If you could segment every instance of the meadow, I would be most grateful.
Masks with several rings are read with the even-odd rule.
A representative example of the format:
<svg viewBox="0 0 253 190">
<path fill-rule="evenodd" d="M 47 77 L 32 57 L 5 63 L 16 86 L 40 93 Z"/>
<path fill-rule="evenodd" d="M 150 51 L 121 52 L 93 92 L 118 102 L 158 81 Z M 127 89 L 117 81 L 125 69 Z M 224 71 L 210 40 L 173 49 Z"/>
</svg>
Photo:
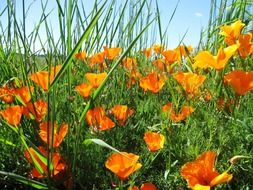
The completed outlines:
<svg viewBox="0 0 253 190">
<path fill-rule="evenodd" d="M 56 0 L 58 26 L 52 26 L 48 18 L 52 10 L 47 6 L 48 1 L 40 0 L 42 12 L 32 32 L 27 33 L 26 26 L 30 24 L 25 21 L 31 5 L 22 0 L 22 17 L 17 17 L 16 10 L 21 8 L 16 6 L 15 1 L 8 0 L 5 7 L 0 8 L 0 158 L 0 189 L 33 189 L 142 190 L 170 189 L 179 190 L 187 189 L 202 190 L 249 190 L 253 189 L 253 96 L 252 92 L 253 86 L 253 17 L 251 0 L 211 0 L 208 26 L 202 30 L 199 43 L 196 47 L 184 43 L 184 37 L 175 48 L 168 48 L 167 32 L 177 10 L 177 5 L 171 15 L 165 28 L 161 22 L 158 2 L 150 0 L 104 1 L 94 1 L 94 5 L 90 11 L 85 10 L 85 3 L 77 0 Z M 48 36 L 45 43 L 41 37 L 41 30 Z M 60 35 L 55 37 L 54 28 L 59 29 Z M 4 24 L 4 14 L 7 18 Z"/>
</svg>

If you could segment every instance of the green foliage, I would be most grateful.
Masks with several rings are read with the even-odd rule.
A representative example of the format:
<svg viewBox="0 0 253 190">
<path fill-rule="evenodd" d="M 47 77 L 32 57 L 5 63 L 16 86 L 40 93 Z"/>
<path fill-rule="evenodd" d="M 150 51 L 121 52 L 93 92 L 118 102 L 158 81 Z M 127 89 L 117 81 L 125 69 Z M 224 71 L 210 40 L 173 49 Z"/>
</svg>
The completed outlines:
<svg viewBox="0 0 253 190">
<path fill-rule="evenodd" d="M 252 118 L 253 112 L 252 92 L 240 97 L 223 84 L 223 77 L 226 72 L 237 67 L 252 71 L 252 56 L 242 60 L 238 57 L 231 59 L 231 65 L 227 67 L 221 72 L 210 70 L 198 71 L 207 76 L 203 89 L 212 92 L 212 99 L 208 102 L 204 100 L 204 91 L 200 93 L 200 97 L 188 98 L 170 73 L 166 74 L 167 80 L 162 90 L 155 94 L 140 88 L 138 78 L 136 84 L 129 88 L 127 84 L 129 77 L 125 69 L 120 64 L 125 57 L 131 57 L 137 59 L 138 71 L 144 76 L 156 68 L 151 64 L 151 60 L 144 56 L 140 51 L 153 44 L 156 37 L 152 32 L 152 28 L 157 28 L 159 36 L 159 41 L 162 45 L 166 45 L 166 30 L 162 31 L 158 1 L 153 5 L 151 0 L 128 0 L 121 3 L 115 0 L 109 1 L 95 1 L 92 9 L 88 14 L 85 9 L 85 2 L 76 0 L 56 1 L 58 17 L 59 28 L 60 34 L 59 38 L 55 37 L 48 18 L 53 11 L 48 11 L 47 1 L 41 0 L 42 14 L 31 33 L 26 34 L 26 17 L 29 12 L 29 6 L 23 1 L 22 19 L 17 18 L 15 1 L 8 0 L 5 7 L 0 9 L 0 18 L 3 14 L 8 12 L 7 28 L 3 29 L 0 21 L 1 32 L 0 39 L 0 85 L 15 86 L 18 79 L 26 85 L 35 87 L 32 96 L 32 102 L 43 98 L 48 104 L 48 111 L 45 120 L 59 123 L 68 123 L 69 129 L 67 134 L 60 147 L 54 148 L 43 142 L 39 136 L 39 123 L 23 116 L 21 123 L 18 128 L 11 126 L 1 117 L 0 130 L 0 144 L 2 148 L 0 154 L 0 187 L 11 188 L 18 186 L 22 188 L 51 189 L 115 189 L 114 184 L 119 188 L 126 188 L 134 184 L 138 186 L 145 182 L 152 182 L 160 189 L 187 189 L 187 184 L 180 174 L 181 167 L 187 162 L 193 160 L 204 151 L 213 150 L 218 154 L 216 168 L 220 173 L 230 168 L 229 159 L 236 155 L 242 155 L 246 157 L 232 166 L 229 172 L 233 174 L 233 180 L 227 184 L 218 185 L 215 189 L 252 189 L 253 168 L 253 122 Z M 219 27 L 224 24 L 229 24 L 238 19 L 242 19 L 249 29 L 252 18 L 252 2 L 244 0 L 239 1 L 217 0 L 212 0 L 210 8 L 210 18 L 208 27 L 202 33 L 202 38 L 196 50 L 204 49 L 216 53 L 224 39 L 219 34 Z M 84 98 L 75 90 L 76 86 L 85 81 L 84 74 L 88 72 L 100 72 L 98 67 L 91 68 L 87 60 L 80 60 L 73 58 L 76 52 L 86 51 L 89 56 L 103 50 L 102 46 L 113 47 L 119 47 L 123 49 L 116 60 L 107 60 L 105 71 L 109 74 L 97 89 L 93 90 L 90 98 Z M 122 182 L 111 172 L 105 168 L 105 161 L 113 152 L 124 151 L 140 155 L 141 169 Z M 48 165 L 47 172 L 53 172 L 53 165 L 52 156 L 54 152 L 59 152 L 67 166 L 66 170 L 59 179 L 49 175 L 42 179 L 29 179 L 30 173 L 34 166 L 43 174 L 43 167 L 32 155 L 33 165 L 24 158 L 24 152 L 29 147 L 33 147 L 36 151 L 35 157 L 39 157 L 42 163 Z M 85 118 L 88 110 L 97 106 L 102 106 L 116 125 L 113 129 L 106 131 L 98 131 L 89 126 Z M 48 71 L 51 67 L 59 64 L 63 66 L 49 85 L 49 91 L 45 92 L 33 83 L 29 78 L 30 74 L 42 70 Z M 182 105 L 191 105 L 196 110 L 182 122 L 173 122 L 162 111 L 162 106 L 168 102 L 172 102 L 176 111 L 180 111 Z M 143 139 L 145 131 L 154 131 L 163 134 L 166 139 L 164 148 L 156 152 L 150 152 Z M 134 114 L 128 118 L 124 126 L 120 126 L 120 122 L 111 113 L 111 108 L 117 104 L 124 104 L 134 110 Z M 175 65 L 174 70 L 192 71 L 191 61 L 194 55 L 188 55 L 180 65 Z M 217 101 L 222 95 L 227 100 L 234 99 L 237 104 L 230 106 L 226 105 L 223 109 L 217 108 Z M 37 147 L 42 145 L 48 149 L 47 155 L 43 155 Z M 45 44 L 42 40 L 40 33 L 44 29 L 48 40 Z M 0 111 L 9 106 L 1 100 Z M 33 46 L 39 42 L 41 47 L 36 53 Z M 179 5 L 178 3 L 169 21 L 171 22 Z M 21 104 L 16 99 L 12 105 Z M 161 55 L 154 55 L 152 59 L 161 57 Z M 155 12 L 150 8 L 156 6 Z M 51 138 L 48 131 L 47 139 Z M 71 181 L 71 185 L 66 185 Z"/>
</svg>

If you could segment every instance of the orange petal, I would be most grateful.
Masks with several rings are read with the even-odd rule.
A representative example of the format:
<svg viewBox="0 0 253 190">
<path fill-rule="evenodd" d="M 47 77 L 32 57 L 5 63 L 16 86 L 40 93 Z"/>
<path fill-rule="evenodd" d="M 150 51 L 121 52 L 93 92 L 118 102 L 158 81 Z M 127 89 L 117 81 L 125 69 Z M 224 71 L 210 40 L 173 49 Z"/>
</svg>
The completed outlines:
<svg viewBox="0 0 253 190">
<path fill-rule="evenodd" d="M 14 96 L 15 90 L 12 88 L 7 87 L 9 86 L 2 86 L 4 87 L 0 87 L 0 99 L 5 102 L 8 103 L 12 103 L 14 100 Z"/>
<path fill-rule="evenodd" d="M 98 88 L 98 87 L 103 81 L 106 77 L 107 75 L 108 74 L 104 72 L 104 73 L 97 74 L 95 73 L 87 73 L 86 72 L 85 77 L 94 88 Z"/>
<path fill-rule="evenodd" d="M 150 183 L 146 183 L 142 184 L 140 189 L 143 190 L 157 190 L 156 186 L 154 184 Z"/>
<path fill-rule="evenodd" d="M 233 177 L 233 175 L 231 174 L 226 173 L 228 172 L 223 172 L 223 173 L 217 176 L 211 181 L 210 186 L 212 187 L 218 184 L 230 181 Z"/>
<path fill-rule="evenodd" d="M 193 188 L 193 190 L 210 190 L 210 186 L 206 186 L 198 184 L 196 184 Z"/>
<path fill-rule="evenodd" d="M 140 87 L 142 88 L 146 91 L 148 90 L 154 93 L 158 93 L 161 90 L 165 83 L 165 79 L 159 76 L 157 73 L 153 72 L 147 75 L 147 76 L 140 79 Z"/>
<path fill-rule="evenodd" d="M 31 95 L 29 91 L 29 87 L 27 86 L 26 86 L 19 88 L 15 89 L 15 95 L 19 96 L 24 103 L 28 103 L 31 99 Z M 31 86 L 31 91 L 33 91 L 33 89 Z"/>
<path fill-rule="evenodd" d="M 232 86 L 232 87 L 238 95 L 243 95 L 252 90 L 253 88 L 253 72 L 248 72 L 237 70 L 235 70 L 229 73 L 224 76 L 224 82 Z"/>
<path fill-rule="evenodd" d="M 126 178 L 137 170 L 141 168 L 143 166 L 139 163 L 138 162 L 139 156 L 131 153 L 122 152 L 120 153 L 115 153 L 110 156 L 107 160 L 105 164 L 106 168 L 108 169 L 117 175 L 120 179 L 125 180 Z"/>
<path fill-rule="evenodd" d="M 105 57 L 107 57 L 107 59 L 112 60 L 116 58 L 122 50 L 122 48 L 117 47 L 113 48 L 109 48 L 105 46 L 103 47 L 104 49 Z"/>
<path fill-rule="evenodd" d="M 83 52 L 79 52 L 75 54 L 75 58 L 76 58 L 82 61 L 86 59 L 86 53 L 84 50 Z"/>
<path fill-rule="evenodd" d="M 93 86 L 89 84 L 85 83 L 81 83 L 81 84 L 75 87 L 75 89 L 79 94 L 85 98 L 88 98 L 90 95 L 93 88 Z"/>
<path fill-rule="evenodd" d="M 165 137 L 161 134 L 153 132 L 146 132 L 144 135 L 144 139 L 149 149 L 149 150 L 153 152 L 163 148 L 165 140 Z"/>
<path fill-rule="evenodd" d="M 23 109 L 23 107 L 18 105 L 14 105 L 16 106 L 11 106 L 4 110 L 0 111 L 0 115 L 2 115 L 2 116 L 10 125 L 17 126 L 19 125 L 21 120 Z"/>
<path fill-rule="evenodd" d="M 46 115 L 47 113 L 47 102 L 46 102 L 43 100 L 37 100 L 37 101 L 33 103 L 34 102 L 28 102 L 24 108 L 23 110 L 23 114 L 28 118 L 30 119 L 34 119 L 35 116 L 36 121 L 40 122 L 40 120 L 41 122 Z"/>
<path fill-rule="evenodd" d="M 123 126 L 128 118 L 129 117 L 134 113 L 134 110 L 133 110 L 129 108 L 125 105 L 115 105 L 111 110 L 113 114 L 119 122 L 120 126 Z"/>
<path fill-rule="evenodd" d="M 29 78 L 32 80 L 43 89 L 43 90 L 48 91 L 48 83 L 49 83 L 48 79 L 49 75 L 48 77 L 48 71 L 42 71 L 38 72 L 31 74 Z"/>
</svg>

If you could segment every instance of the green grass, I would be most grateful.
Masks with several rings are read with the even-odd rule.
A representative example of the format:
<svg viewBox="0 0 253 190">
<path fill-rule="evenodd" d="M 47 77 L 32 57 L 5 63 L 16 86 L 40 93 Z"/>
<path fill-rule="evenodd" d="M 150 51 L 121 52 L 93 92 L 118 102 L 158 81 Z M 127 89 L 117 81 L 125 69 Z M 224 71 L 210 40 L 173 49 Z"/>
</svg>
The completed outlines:
<svg viewBox="0 0 253 190">
<path fill-rule="evenodd" d="M 0 85 L 11 84 L 18 79 L 28 86 L 34 86 L 33 101 L 44 99 L 50 107 L 45 120 L 60 123 L 66 122 L 69 126 L 69 130 L 60 147 L 55 149 L 43 143 L 38 134 L 39 130 L 39 124 L 33 120 L 23 117 L 19 128 L 12 128 L 0 117 L 0 131 L 0 189 L 67 189 L 64 184 L 68 179 L 72 179 L 72 185 L 69 189 L 125 189 L 134 184 L 138 186 L 145 182 L 153 182 L 159 189 L 187 189 L 187 182 L 180 176 L 180 169 L 186 163 L 193 160 L 204 151 L 213 150 L 217 152 L 216 168 L 220 173 L 227 170 L 230 166 L 229 159 L 236 155 L 242 155 L 248 157 L 238 161 L 229 172 L 233 174 L 231 182 L 219 185 L 213 189 L 237 189 L 248 190 L 253 188 L 253 122 L 252 118 L 253 112 L 252 91 L 238 98 L 230 87 L 223 85 L 222 76 L 233 69 L 233 64 L 237 67 L 253 71 L 252 55 L 243 61 L 235 55 L 223 72 L 217 72 L 213 70 L 198 70 L 199 74 L 204 74 L 207 78 L 202 88 L 212 92 L 213 98 L 208 102 L 198 97 L 190 99 L 183 95 L 183 89 L 168 72 L 166 75 L 168 79 L 160 92 L 156 94 L 145 92 L 139 85 L 139 81 L 129 89 L 126 84 L 127 78 L 126 70 L 119 64 L 126 57 L 133 57 L 137 59 L 139 72 L 144 76 L 156 68 L 150 63 L 157 55 L 149 59 L 141 54 L 141 50 L 154 44 L 156 40 L 166 47 L 166 34 L 168 27 L 163 32 L 158 3 L 150 0 L 145 0 L 111 1 L 96 1 L 90 13 L 85 11 L 85 3 L 75 0 L 56 1 L 58 15 L 58 21 L 60 33 L 59 37 L 53 36 L 53 29 L 48 18 L 51 13 L 46 1 L 41 0 L 42 14 L 31 33 L 27 34 L 24 26 L 28 24 L 26 20 L 26 12 L 30 7 L 23 1 L 23 17 L 17 19 L 15 1 L 7 0 L 7 7 L 0 7 Z M 175 66 L 175 71 L 181 70 L 186 72 L 192 69 L 188 58 L 192 59 L 199 50 L 207 50 L 215 54 L 221 45 L 225 45 L 222 38 L 219 34 L 219 26 L 233 22 L 237 19 L 242 19 L 247 26 L 252 18 L 252 2 L 240 0 L 212 0 L 210 7 L 210 17 L 208 26 L 202 31 L 201 40 L 194 53 L 183 59 L 181 64 Z M 103 82 L 93 93 L 89 99 L 84 99 L 75 91 L 75 87 L 85 81 L 84 74 L 88 72 L 98 72 L 98 69 L 91 69 L 86 62 L 73 58 L 76 52 L 84 50 L 90 55 L 103 50 L 104 45 L 111 47 L 119 47 L 123 49 L 119 57 L 111 62 L 107 60 L 108 67 L 104 70 L 109 74 Z M 41 145 L 50 148 L 46 157 L 52 157 L 54 151 L 58 151 L 63 157 L 68 166 L 62 178 L 56 180 L 49 176 L 43 179 L 30 179 L 29 174 L 34 166 L 25 159 L 24 152 L 28 146 L 37 147 Z M 107 113 L 115 104 L 124 104 L 135 110 L 134 114 L 129 118 L 124 126 L 118 126 L 118 122 L 114 116 L 109 116 L 116 124 L 115 128 L 101 132 L 92 132 L 85 119 L 86 114 L 89 109 L 99 105 L 105 108 Z M 115 174 L 108 170 L 105 166 L 105 162 L 115 149 L 121 151 L 129 152 L 139 155 L 142 168 L 133 174 L 122 184 Z M 63 66 L 49 87 L 49 91 L 45 92 L 29 79 L 29 74 L 46 69 L 59 64 Z M 185 121 L 174 123 L 162 113 L 162 106 L 170 101 L 175 105 L 175 109 L 179 111 L 182 105 L 190 105 L 196 109 Z M 164 135 L 166 140 L 164 148 L 154 153 L 149 152 L 143 139 L 144 133 L 149 130 L 159 132 Z M 230 99 L 237 99 L 239 104 L 230 113 L 226 108 L 219 110 L 216 105 L 217 99 L 221 96 Z M 47 43 L 42 42 L 40 31 L 45 29 L 47 37 Z M 3 28 L 2 24 L 3 14 L 8 14 L 7 27 Z M 34 45 L 39 42 L 42 48 L 38 52 L 34 52 Z M 0 111 L 9 106 L 1 100 Z M 176 7 L 170 19 L 169 24 L 175 15 Z M 93 143 L 88 139 L 102 139 Z M 50 165 L 51 159 L 45 159 L 46 164 Z M 22 104 L 16 100 L 12 105 Z M 155 11 L 150 7 L 156 6 Z M 116 188 L 111 184 L 117 184 Z"/>
</svg>

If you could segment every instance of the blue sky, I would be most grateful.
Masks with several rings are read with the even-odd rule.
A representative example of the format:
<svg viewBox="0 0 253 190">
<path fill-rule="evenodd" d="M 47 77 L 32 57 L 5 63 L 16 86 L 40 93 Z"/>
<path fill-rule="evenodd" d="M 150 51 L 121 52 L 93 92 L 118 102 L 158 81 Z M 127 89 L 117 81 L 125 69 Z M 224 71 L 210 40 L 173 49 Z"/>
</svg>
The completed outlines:
<svg viewBox="0 0 253 190">
<path fill-rule="evenodd" d="M 184 43 L 187 44 L 197 45 L 200 37 L 200 32 L 202 27 L 206 27 L 208 22 L 210 5 L 211 0 L 181 0 L 178 7 L 175 15 L 169 27 L 168 32 L 169 46 L 175 47 L 181 39 L 187 30 L 188 31 L 184 39 Z M 177 3 L 177 0 L 158 0 L 160 8 L 161 14 L 161 18 L 163 25 L 167 25 L 169 19 Z"/>
<path fill-rule="evenodd" d="M 197 45 L 200 35 L 201 28 L 207 26 L 209 15 L 210 0 L 181 0 L 178 7 L 175 15 L 168 29 L 168 47 L 172 48 L 176 47 L 187 30 L 188 31 L 184 40 L 185 44 Z M 33 2 L 29 10 L 27 17 L 27 32 L 29 35 L 29 31 L 32 31 L 35 25 L 38 21 L 41 15 L 41 5 L 40 0 L 26 0 L 26 9 L 30 3 Z M 172 13 L 178 1 L 179 0 L 157 0 L 160 8 L 162 25 L 164 30 L 168 23 Z M 55 19 L 57 16 L 57 5 L 55 0 L 48 0 L 47 12 L 53 11 L 50 16 L 50 21 L 53 26 L 59 26 Z M 16 9 L 17 18 L 22 19 L 21 15 L 22 11 L 22 0 L 17 0 L 17 11 Z M 84 4 L 87 8 L 87 11 L 91 9 L 93 0 L 83 0 Z M 7 14 L 3 14 L 0 18 L 0 20 L 4 27 L 6 26 L 6 18 Z M 0 13 L 6 5 L 7 0 L 0 0 Z M 58 27 L 53 27 L 55 38 L 59 32 Z M 40 32 L 42 38 L 46 36 L 42 29 Z M 120 0 L 123 2 L 125 0 Z M 42 2 L 46 2 L 45 0 Z"/>
</svg>

